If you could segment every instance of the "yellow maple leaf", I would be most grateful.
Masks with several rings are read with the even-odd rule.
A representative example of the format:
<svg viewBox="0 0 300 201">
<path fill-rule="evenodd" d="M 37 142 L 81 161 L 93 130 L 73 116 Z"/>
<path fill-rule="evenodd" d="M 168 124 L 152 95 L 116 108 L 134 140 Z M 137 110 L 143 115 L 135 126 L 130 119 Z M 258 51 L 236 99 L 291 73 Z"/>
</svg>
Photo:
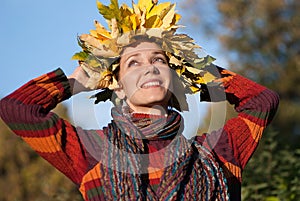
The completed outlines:
<svg viewBox="0 0 300 201">
<path fill-rule="evenodd" d="M 124 23 L 120 25 L 122 30 L 122 33 L 128 32 L 132 30 L 131 25 L 130 24 L 126 24 Z"/>
<path fill-rule="evenodd" d="M 164 10 L 163 8 L 159 14 L 158 14 L 161 19 L 163 19 L 169 12 L 172 8 L 174 4 L 169 4 L 169 6 L 164 8 Z"/>
<path fill-rule="evenodd" d="M 111 23 L 111 34 L 112 38 L 117 38 L 119 34 L 118 22 L 117 22 L 116 18 L 112 18 Z"/>
<path fill-rule="evenodd" d="M 171 24 L 173 21 L 173 19 L 175 15 L 175 4 L 172 4 L 169 11 L 166 14 L 163 19 L 162 28 L 167 29 L 171 26 Z"/>
<path fill-rule="evenodd" d="M 91 35 L 93 35 L 95 37 L 99 38 L 101 40 L 105 40 L 110 39 L 112 38 L 110 33 L 106 30 L 104 26 L 102 26 L 99 22 L 95 20 L 94 24 L 96 28 L 96 30 L 92 30 L 90 31 Z"/>
<path fill-rule="evenodd" d="M 200 90 L 200 88 L 196 86 L 192 85 L 189 87 L 193 94 L 194 93 L 201 91 Z"/>
<path fill-rule="evenodd" d="M 199 84 L 206 84 L 210 82 L 211 82 L 217 78 L 214 75 L 207 71 L 202 70 L 192 67 L 186 67 L 187 70 L 195 75 L 198 75 L 196 79 L 195 78 L 194 83 Z"/>
<path fill-rule="evenodd" d="M 150 30 L 149 28 L 146 32 L 147 35 L 151 37 L 163 38 L 162 37 L 162 35 L 164 30 L 159 28 L 151 28 Z"/>
<path fill-rule="evenodd" d="M 210 82 L 211 82 L 217 78 L 212 74 L 210 72 L 206 71 L 205 73 L 204 71 L 204 75 L 203 73 L 202 78 L 204 82 L 204 84 L 206 84 Z"/>
<path fill-rule="evenodd" d="M 132 5 L 133 9 L 133 12 L 139 17 L 141 17 L 142 13 L 141 15 L 141 11 L 138 5 L 133 3 Z"/>
<path fill-rule="evenodd" d="M 147 15 L 147 18 L 149 18 L 155 15 L 160 16 L 161 13 L 172 5 L 171 4 L 170 2 L 164 2 L 166 3 L 162 3 L 154 6 Z"/>
<path fill-rule="evenodd" d="M 180 15 L 176 13 L 175 14 L 175 18 L 174 16 L 172 24 L 173 26 L 177 24 L 177 22 L 181 19 L 181 15 Z"/>
<path fill-rule="evenodd" d="M 87 43 L 91 46 L 95 47 L 96 48 L 102 45 L 99 40 L 92 36 L 88 34 L 83 34 L 80 36 L 80 40 L 81 40 Z"/>
<path fill-rule="evenodd" d="M 202 73 L 200 72 L 204 72 L 199 69 L 195 69 L 197 68 L 187 66 L 186 69 L 190 72 L 196 75 Z"/>
<path fill-rule="evenodd" d="M 132 14 L 133 14 L 133 9 L 128 6 L 129 5 L 123 4 L 120 8 L 121 16 L 124 17 L 128 16 Z"/>
<path fill-rule="evenodd" d="M 140 28 L 139 29 L 143 31 L 144 31 L 145 27 L 146 19 L 146 12 L 142 12 L 142 16 L 140 18 Z"/>
<path fill-rule="evenodd" d="M 171 54 L 168 55 L 169 59 L 169 63 L 173 64 L 177 66 L 183 66 L 182 61 L 177 59 L 176 57 L 171 55 Z"/>
<path fill-rule="evenodd" d="M 138 28 L 140 24 L 139 25 L 140 21 L 139 22 L 138 18 L 136 14 L 132 14 L 130 17 L 130 20 L 132 24 L 132 30 L 134 31 Z"/>
<path fill-rule="evenodd" d="M 96 69 L 100 69 L 99 66 L 100 64 L 97 60 L 93 59 L 89 59 L 91 60 L 86 60 L 87 63 L 89 67 L 96 68 Z"/>
<path fill-rule="evenodd" d="M 138 4 L 137 4 L 139 8 L 139 9 L 143 11 L 144 10 L 148 13 L 150 10 L 154 5 L 152 1 L 150 0 L 139 0 Z"/>
<path fill-rule="evenodd" d="M 153 16 L 147 19 L 144 26 L 147 28 L 157 28 L 161 26 L 162 22 L 160 18 L 156 15 L 154 16 Z"/>
</svg>

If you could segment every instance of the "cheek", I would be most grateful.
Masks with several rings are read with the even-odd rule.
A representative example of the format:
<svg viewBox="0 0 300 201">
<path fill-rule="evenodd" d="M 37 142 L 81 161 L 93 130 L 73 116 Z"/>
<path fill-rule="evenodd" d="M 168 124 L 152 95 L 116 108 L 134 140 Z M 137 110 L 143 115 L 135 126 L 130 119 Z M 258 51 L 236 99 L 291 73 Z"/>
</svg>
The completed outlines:
<svg viewBox="0 0 300 201">
<path fill-rule="evenodd" d="M 133 73 L 132 75 L 129 74 L 126 75 L 121 77 L 121 80 L 119 81 L 121 84 L 124 91 L 126 97 L 128 98 L 132 96 L 136 91 L 137 89 L 137 85 L 136 85 L 138 78 L 136 75 L 135 77 Z"/>
<path fill-rule="evenodd" d="M 168 85 L 166 86 L 167 88 L 172 90 L 172 71 L 171 73 L 170 69 L 167 69 L 165 68 L 161 70 L 161 75 L 164 79 L 166 84 Z"/>
</svg>

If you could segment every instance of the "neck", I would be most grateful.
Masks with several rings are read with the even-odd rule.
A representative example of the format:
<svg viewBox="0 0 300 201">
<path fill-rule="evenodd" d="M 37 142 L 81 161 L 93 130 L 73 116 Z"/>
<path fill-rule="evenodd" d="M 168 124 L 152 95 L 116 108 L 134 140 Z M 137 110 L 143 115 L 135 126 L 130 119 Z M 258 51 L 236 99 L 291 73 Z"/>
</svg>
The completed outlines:
<svg viewBox="0 0 300 201">
<path fill-rule="evenodd" d="M 155 105 L 151 107 L 147 106 L 146 107 L 144 106 L 134 106 L 130 105 L 128 106 L 132 109 L 133 113 L 140 113 L 152 115 L 158 115 L 163 116 L 167 115 L 167 106 Z"/>
</svg>

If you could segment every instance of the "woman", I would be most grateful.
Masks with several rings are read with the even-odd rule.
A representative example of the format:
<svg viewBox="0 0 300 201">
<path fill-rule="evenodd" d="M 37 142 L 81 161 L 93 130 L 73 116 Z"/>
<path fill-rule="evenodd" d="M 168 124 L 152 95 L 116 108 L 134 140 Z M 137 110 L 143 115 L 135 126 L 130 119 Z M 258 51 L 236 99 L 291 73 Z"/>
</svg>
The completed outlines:
<svg viewBox="0 0 300 201">
<path fill-rule="evenodd" d="M 3 120 L 16 134 L 20 136 L 39 154 L 73 181 L 77 185 L 85 200 L 241 200 L 241 173 L 253 153 L 265 127 L 269 124 L 275 113 L 278 103 L 278 98 L 276 94 L 268 89 L 241 76 L 213 65 L 206 66 L 205 70 L 211 72 L 216 78 L 211 82 L 221 84 L 211 88 L 207 85 L 202 85 L 201 100 L 212 101 L 219 101 L 222 97 L 211 95 L 224 93 L 227 100 L 235 106 L 238 116 L 229 120 L 223 127 L 209 134 L 204 134 L 188 140 L 181 134 L 185 123 L 177 111 L 183 109 L 180 94 L 176 92 L 186 84 L 172 69 L 172 59 L 175 51 L 171 54 L 165 50 L 159 42 L 141 39 L 122 47 L 117 67 L 104 75 L 90 67 L 88 59 L 68 77 L 59 69 L 34 79 L 0 101 L 0 114 Z M 101 81 L 99 86 L 98 80 L 111 84 L 112 75 L 117 81 L 113 89 L 120 102 L 115 102 L 116 104 L 112 111 L 113 120 L 108 126 L 98 130 L 84 130 L 74 126 L 50 112 L 59 103 L 82 91 L 104 88 Z"/>
</svg>

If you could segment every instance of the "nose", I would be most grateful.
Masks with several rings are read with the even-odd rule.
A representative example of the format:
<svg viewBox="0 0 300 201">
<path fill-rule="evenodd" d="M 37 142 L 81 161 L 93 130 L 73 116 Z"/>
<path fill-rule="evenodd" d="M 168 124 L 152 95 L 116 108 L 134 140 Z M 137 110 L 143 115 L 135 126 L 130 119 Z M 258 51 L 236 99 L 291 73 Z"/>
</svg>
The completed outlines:
<svg viewBox="0 0 300 201">
<path fill-rule="evenodd" d="M 154 65 L 151 65 L 147 66 L 145 71 L 145 75 L 150 73 L 155 74 L 159 74 L 160 72 L 158 68 Z"/>
</svg>

